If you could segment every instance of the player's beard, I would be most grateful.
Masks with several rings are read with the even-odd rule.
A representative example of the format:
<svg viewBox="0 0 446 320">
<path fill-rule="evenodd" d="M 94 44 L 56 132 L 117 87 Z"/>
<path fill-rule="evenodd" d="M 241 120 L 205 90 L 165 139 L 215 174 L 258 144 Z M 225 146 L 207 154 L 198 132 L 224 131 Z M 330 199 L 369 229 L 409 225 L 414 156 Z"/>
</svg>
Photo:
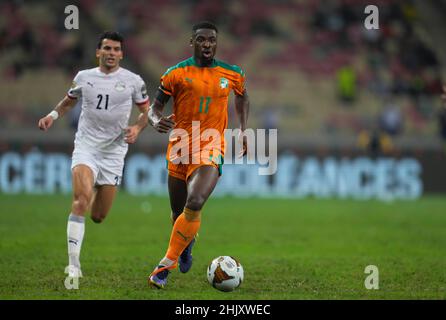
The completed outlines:
<svg viewBox="0 0 446 320">
<path fill-rule="evenodd" d="M 211 64 L 214 58 L 215 54 L 216 53 L 211 50 L 210 54 L 209 55 L 205 55 L 204 51 L 203 53 L 202 51 L 200 55 L 201 59 L 201 60 L 203 64 L 207 65 Z"/>
</svg>

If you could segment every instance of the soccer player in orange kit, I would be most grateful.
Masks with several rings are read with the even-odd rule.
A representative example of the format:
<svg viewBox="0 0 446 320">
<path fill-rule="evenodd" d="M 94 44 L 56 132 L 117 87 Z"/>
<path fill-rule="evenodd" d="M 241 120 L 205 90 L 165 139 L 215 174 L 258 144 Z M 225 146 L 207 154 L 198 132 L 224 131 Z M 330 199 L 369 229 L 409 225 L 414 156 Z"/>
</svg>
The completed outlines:
<svg viewBox="0 0 446 320">
<path fill-rule="evenodd" d="M 209 128 L 219 133 L 220 139 L 211 142 L 203 141 L 198 142 L 199 148 L 194 148 L 194 141 L 188 140 L 189 148 L 187 154 L 179 156 L 176 150 L 179 138 L 171 134 L 167 151 L 168 173 L 168 186 L 172 215 L 173 226 L 168 249 L 164 257 L 149 277 L 149 284 L 159 288 L 164 288 L 169 273 L 179 262 L 180 272 L 188 272 L 192 265 L 192 257 L 191 250 L 201 223 L 201 210 L 214 189 L 220 176 L 224 153 L 224 131 L 227 127 L 228 117 L 228 100 L 231 89 L 235 95 L 235 108 L 240 124 L 241 134 L 246 129 L 249 109 L 249 100 L 245 85 L 245 76 L 240 67 L 214 59 L 216 52 L 218 31 L 215 25 L 209 22 L 202 22 L 193 26 L 190 43 L 194 51 L 193 57 L 181 62 L 167 70 L 161 78 L 161 84 L 149 112 L 149 122 L 158 132 L 166 133 L 172 129 L 180 129 L 193 139 Z M 170 97 L 174 98 L 173 113 L 168 116 L 163 116 L 162 111 Z M 242 156 L 246 154 L 247 147 L 245 139 L 243 142 Z M 208 152 L 206 156 L 202 156 L 204 151 Z"/>
</svg>

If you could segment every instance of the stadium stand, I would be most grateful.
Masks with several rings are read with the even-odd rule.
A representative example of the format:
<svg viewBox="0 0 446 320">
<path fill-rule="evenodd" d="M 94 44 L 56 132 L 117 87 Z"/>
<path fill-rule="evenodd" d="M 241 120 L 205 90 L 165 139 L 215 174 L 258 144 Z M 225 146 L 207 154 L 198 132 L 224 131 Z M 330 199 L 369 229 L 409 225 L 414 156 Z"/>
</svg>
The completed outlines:
<svg viewBox="0 0 446 320">
<path fill-rule="evenodd" d="M 252 106 L 251 127 L 261 127 L 267 122 L 264 115 L 268 114 L 286 137 L 325 135 L 344 137 L 353 137 L 378 125 L 385 132 L 386 117 L 397 117 L 400 122 L 398 130 L 390 132 L 393 138 L 405 137 L 407 141 L 417 141 L 422 138 L 429 141 L 440 136 L 437 115 L 439 109 L 445 44 L 437 45 L 439 34 L 445 23 L 442 19 L 432 19 L 433 12 L 444 8 L 444 1 L 429 3 L 410 1 L 383 0 L 375 1 L 380 11 L 380 30 L 365 30 L 363 23 L 367 1 L 349 0 L 325 1 L 320 0 L 242 1 L 213 2 L 202 0 L 178 1 L 131 1 L 83 0 L 74 2 L 81 10 L 80 30 L 66 31 L 63 22 L 65 18 L 63 3 L 55 1 L 12 1 L 0 3 L 0 87 L 0 127 L 12 134 L 16 130 L 34 127 L 38 118 L 57 102 L 70 84 L 76 70 L 94 65 L 94 50 L 97 34 L 106 29 L 116 29 L 126 36 L 124 65 L 140 73 L 147 82 L 152 96 L 156 89 L 159 77 L 168 67 L 191 55 L 188 43 L 192 23 L 203 19 L 215 21 L 220 29 L 218 58 L 243 66 L 246 71 Z M 62 131 L 70 130 L 69 119 L 59 123 L 57 128 Z M 235 121 L 232 111 L 231 124 Z"/>
</svg>

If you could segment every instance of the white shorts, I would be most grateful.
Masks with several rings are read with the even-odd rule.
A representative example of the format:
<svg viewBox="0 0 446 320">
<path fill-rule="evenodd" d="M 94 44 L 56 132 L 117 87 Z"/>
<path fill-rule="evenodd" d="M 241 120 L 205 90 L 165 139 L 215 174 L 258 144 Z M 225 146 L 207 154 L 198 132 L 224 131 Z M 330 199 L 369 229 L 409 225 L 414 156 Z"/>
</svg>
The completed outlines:
<svg viewBox="0 0 446 320">
<path fill-rule="evenodd" d="M 113 185 L 117 186 L 121 184 L 122 175 L 124 166 L 124 156 L 120 155 L 119 156 L 85 150 L 83 149 L 75 148 L 72 155 L 72 161 L 71 170 L 78 165 L 86 165 L 91 169 L 93 173 L 94 185 Z"/>
</svg>

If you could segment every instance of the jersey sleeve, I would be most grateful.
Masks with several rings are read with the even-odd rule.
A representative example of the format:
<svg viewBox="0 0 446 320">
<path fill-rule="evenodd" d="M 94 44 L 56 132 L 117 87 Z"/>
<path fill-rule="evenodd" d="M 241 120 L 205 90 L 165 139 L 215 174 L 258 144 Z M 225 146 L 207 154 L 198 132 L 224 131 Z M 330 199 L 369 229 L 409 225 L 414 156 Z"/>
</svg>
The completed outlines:
<svg viewBox="0 0 446 320">
<path fill-rule="evenodd" d="M 161 77 L 159 89 L 164 93 L 170 96 L 172 96 L 174 93 L 174 82 L 175 80 L 174 73 L 173 71 L 169 72 L 169 70 Z"/>
<path fill-rule="evenodd" d="M 78 72 L 74 78 L 72 84 L 71 88 L 69 90 L 68 89 L 67 96 L 72 99 L 77 99 L 82 97 L 82 84 L 83 86 L 82 79 L 82 73 L 80 72 Z"/>
<path fill-rule="evenodd" d="M 245 90 L 245 75 L 243 71 L 241 73 L 236 75 L 233 85 L 233 90 L 235 94 L 239 95 L 243 95 Z"/>
<path fill-rule="evenodd" d="M 132 97 L 133 101 L 138 105 L 141 105 L 146 103 L 149 99 L 147 92 L 147 88 L 145 83 L 143 79 L 139 76 L 138 75 L 135 81 L 135 85 Z"/>
</svg>

